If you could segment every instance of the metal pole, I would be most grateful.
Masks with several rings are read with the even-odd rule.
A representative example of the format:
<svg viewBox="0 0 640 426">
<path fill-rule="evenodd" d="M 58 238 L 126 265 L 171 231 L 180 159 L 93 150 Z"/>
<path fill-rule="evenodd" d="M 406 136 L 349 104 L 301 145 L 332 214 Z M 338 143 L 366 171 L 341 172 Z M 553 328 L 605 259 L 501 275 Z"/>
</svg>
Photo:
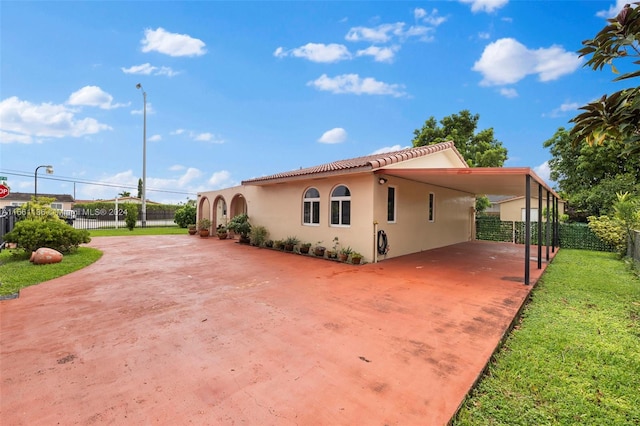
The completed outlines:
<svg viewBox="0 0 640 426">
<path fill-rule="evenodd" d="M 142 90 L 144 106 L 143 104 L 143 160 L 142 177 L 141 200 L 141 225 L 143 228 L 146 227 L 146 102 L 146 92 L 139 82 L 135 87 Z"/>
<path fill-rule="evenodd" d="M 531 220 L 531 178 L 530 174 L 527 174 L 525 180 L 525 249 L 525 269 L 524 284 L 529 286 L 530 274 L 530 254 L 531 232 L 530 228 L 531 224 L 530 218 Z"/>
<path fill-rule="evenodd" d="M 45 166 L 47 174 L 53 174 L 53 167 L 50 165 L 41 165 L 37 167 L 36 168 L 34 174 L 34 199 L 35 197 L 37 202 L 37 174 L 39 169 Z"/>
<path fill-rule="evenodd" d="M 540 269 L 542 268 L 542 210 L 543 206 L 542 199 L 542 185 L 538 182 L 538 214 L 537 223 L 538 239 L 537 258 L 538 256 L 537 263 L 537 268 Z"/>
</svg>

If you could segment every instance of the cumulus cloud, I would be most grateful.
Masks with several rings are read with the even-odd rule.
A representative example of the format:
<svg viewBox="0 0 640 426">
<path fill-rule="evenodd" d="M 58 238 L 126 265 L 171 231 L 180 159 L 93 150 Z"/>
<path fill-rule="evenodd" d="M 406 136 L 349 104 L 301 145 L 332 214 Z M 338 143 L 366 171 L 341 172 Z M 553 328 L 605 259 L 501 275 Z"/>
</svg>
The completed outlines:
<svg viewBox="0 0 640 426">
<path fill-rule="evenodd" d="M 78 111 L 69 108 L 65 105 L 49 103 L 34 104 L 28 101 L 21 100 L 15 96 L 0 101 L 0 143 L 27 143 L 40 142 L 45 138 L 80 137 L 113 129 L 109 126 L 101 123 L 95 119 L 89 117 L 81 118 L 77 117 Z"/>
<path fill-rule="evenodd" d="M 339 44 L 307 43 L 306 45 L 289 50 L 285 50 L 281 47 L 278 47 L 274 53 L 274 56 L 282 58 L 283 57 L 290 56 L 302 58 L 315 62 L 322 63 L 331 63 L 340 61 L 350 59 L 351 55 L 346 46 Z"/>
<path fill-rule="evenodd" d="M 102 109 L 112 109 L 125 106 L 129 104 L 113 104 L 113 98 L 109 93 L 105 92 L 98 86 L 86 86 L 71 94 L 66 104 L 77 106 L 89 106 L 98 107 Z"/>
<path fill-rule="evenodd" d="M 506 5 L 509 0 L 458 0 L 462 3 L 471 5 L 471 9 L 473 13 L 481 12 L 485 12 L 490 13 Z"/>
<path fill-rule="evenodd" d="M 214 188 L 210 189 L 219 189 L 221 188 L 235 186 L 236 184 L 231 178 L 230 172 L 226 170 L 222 170 L 220 171 L 214 172 L 208 180 L 208 184 Z"/>
<path fill-rule="evenodd" d="M 132 66 L 128 68 L 121 67 L 122 71 L 127 74 L 150 75 L 164 75 L 170 77 L 180 74 L 169 67 L 164 66 L 160 67 L 152 66 L 149 62 L 144 64 Z"/>
<path fill-rule="evenodd" d="M 512 88 L 501 88 L 499 91 L 500 94 L 505 97 L 509 98 L 513 98 L 518 97 L 518 94 L 516 90 Z"/>
<path fill-rule="evenodd" d="M 401 47 L 397 45 L 387 47 L 371 46 L 365 49 L 359 50 L 357 51 L 356 56 L 372 56 L 376 62 L 386 62 L 388 63 L 393 61 L 395 54 Z"/>
<path fill-rule="evenodd" d="M 162 140 L 162 136 L 158 134 L 152 136 L 147 139 L 150 142 L 155 142 L 160 141 Z"/>
<path fill-rule="evenodd" d="M 409 146 L 402 146 L 398 144 L 395 145 L 387 147 L 383 147 L 372 152 L 371 155 L 375 155 L 402 150 L 409 148 L 411 147 Z"/>
<path fill-rule="evenodd" d="M 155 114 L 155 110 L 153 108 L 152 103 L 148 102 L 146 104 L 146 111 L 147 115 L 150 115 Z M 140 108 L 142 109 L 132 110 L 131 113 L 133 115 L 143 115 L 144 113 L 144 108 Z"/>
<path fill-rule="evenodd" d="M 554 80 L 566 74 L 572 73 L 580 66 L 582 61 L 575 53 L 566 51 L 560 46 L 554 45 L 548 48 L 530 49 L 512 38 L 503 38 L 491 43 L 485 47 L 480 59 L 475 63 L 472 69 L 483 74 L 482 86 L 513 84 L 532 74 L 538 75 L 539 80 L 544 82 Z"/>
<path fill-rule="evenodd" d="M 434 8 L 431 12 L 428 12 L 424 9 L 420 8 L 416 8 L 414 11 L 414 17 L 416 20 L 420 20 L 434 27 L 438 26 L 445 22 L 448 18 L 440 16 L 438 10 Z"/>
<path fill-rule="evenodd" d="M 344 142 L 347 138 L 347 132 L 342 128 L 334 128 L 325 132 L 324 132 L 322 136 L 318 139 L 318 142 L 328 144 L 335 144 Z"/>
<path fill-rule="evenodd" d="M 144 31 L 145 36 L 141 41 L 143 52 L 150 52 L 154 51 L 175 57 L 186 56 L 203 56 L 206 52 L 205 43 L 201 40 L 185 34 L 171 33 L 160 27 L 155 30 L 147 29 Z"/>
<path fill-rule="evenodd" d="M 403 85 L 395 84 L 390 84 L 378 81 L 370 77 L 362 78 L 357 74 L 345 74 L 334 77 L 328 77 L 325 73 L 317 79 L 306 84 L 322 91 L 328 91 L 335 94 L 380 95 L 388 95 L 396 97 L 406 96 Z"/>
<path fill-rule="evenodd" d="M 631 2 L 628 0 L 616 0 L 615 4 L 610 6 L 610 8 L 606 10 L 597 11 L 596 16 L 606 19 L 612 18 L 616 17 L 619 12 L 623 9 L 625 5 Z"/>
<path fill-rule="evenodd" d="M 351 28 L 345 37 L 346 40 L 353 42 L 358 42 L 385 43 L 389 42 L 395 38 L 402 40 L 412 37 L 417 37 L 427 41 L 427 34 L 434 29 L 423 26 L 412 26 L 405 30 L 406 25 L 403 21 L 391 24 L 382 24 L 375 27 L 366 27 L 360 26 Z"/>
<path fill-rule="evenodd" d="M 545 161 L 545 162 L 535 167 L 534 168 L 534 172 L 547 183 L 551 182 L 550 175 L 551 172 L 548 161 Z"/>
<path fill-rule="evenodd" d="M 573 112 L 577 111 L 580 107 L 581 105 L 576 102 L 566 102 L 562 104 L 559 107 L 554 109 L 549 115 L 549 116 L 554 118 L 563 116 L 568 112 Z"/>
<path fill-rule="evenodd" d="M 212 133 L 208 132 L 197 132 L 190 130 L 180 128 L 170 132 L 169 134 L 173 136 L 184 135 L 191 139 L 195 141 L 204 142 L 208 142 L 214 144 L 222 144 L 226 141 L 221 137 Z"/>
</svg>

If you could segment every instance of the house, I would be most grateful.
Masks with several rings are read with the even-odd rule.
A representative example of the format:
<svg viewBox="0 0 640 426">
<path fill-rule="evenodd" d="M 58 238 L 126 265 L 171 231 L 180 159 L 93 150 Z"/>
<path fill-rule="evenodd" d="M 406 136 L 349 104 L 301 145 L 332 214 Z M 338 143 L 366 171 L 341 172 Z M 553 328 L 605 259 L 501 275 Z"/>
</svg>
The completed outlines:
<svg viewBox="0 0 640 426">
<path fill-rule="evenodd" d="M 122 197 L 107 199 L 80 200 L 76 200 L 76 204 L 87 204 L 99 202 L 106 203 L 115 203 L 117 199 L 118 203 L 124 203 L 141 204 L 142 202 L 141 198 L 129 196 L 125 197 Z M 147 199 L 144 203 L 149 204 L 157 205 L 162 203 L 155 202 Z"/>
<path fill-rule="evenodd" d="M 526 201 L 524 196 L 489 196 L 492 205 L 485 211 L 485 214 L 499 216 L 501 221 L 507 221 L 512 222 L 525 221 L 525 207 Z M 537 197 L 532 196 L 530 203 L 531 203 L 530 213 L 531 217 L 531 221 L 537 221 L 539 211 L 538 206 L 539 202 Z M 565 202 L 562 200 L 558 200 L 558 210 L 560 217 L 565 213 Z M 543 199 L 542 222 L 546 221 L 546 200 Z M 552 210 L 550 209 L 550 215 Z"/>
<path fill-rule="evenodd" d="M 66 194 L 50 194 L 38 193 L 38 197 L 43 197 L 52 198 L 55 200 L 51 203 L 51 207 L 58 210 L 73 210 L 74 200 L 73 196 Z M 20 206 L 28 202 L 30 202 L 34 194 L 32 193 L 11 192 L 5 197 L 0 199 L 0 209 L 9 206 Z"/>
<path fill-rule="evenodd" d="M 472 240 L 475 235 L 475 194 L 499 194 L 530 197 L 532 191 L 549 194 L 556 200 L 558 196 L 529 168 L 470 168 L 450 141 L 438 144 L 355 158 L 242 181 L 241 186 L 198 193 L 197 210 L 198 218 L 206 217 L 212 221 L 213 227 L 226 224 L 229 218 L 241 213 L 249 214 L 251 224 L 265 226 L 271 239 L 283 239 L 293 235 L 302 241 L 331 247 L 336 236 L 341 247 L 348 246 L 364 255 L 365 261 L 372 262 Z"/>
</svg>

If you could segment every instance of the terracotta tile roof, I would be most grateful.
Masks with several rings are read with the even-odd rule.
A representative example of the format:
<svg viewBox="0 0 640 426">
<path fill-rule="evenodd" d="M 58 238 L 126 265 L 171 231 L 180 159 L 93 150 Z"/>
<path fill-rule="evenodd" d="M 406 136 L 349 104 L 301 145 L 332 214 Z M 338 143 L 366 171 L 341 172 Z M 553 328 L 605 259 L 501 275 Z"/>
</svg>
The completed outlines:
<svg viewBox="0 0 640 426">
<path fill-rule="evenodd" d="M 242 184 L 258 184 L 273 181 L 287 180 L 297 178 L 340 174 L 379 169 L 388 165 L 424 156 L 449 149 L 453 149 L 458 156 L 464 161 L 462 157 L 456 149 L 453 142 L 449 141 L 432 145 L 404 149 L 402 150 L 377 154 L 337 161 L 316 166 L 250 179 L 243 181 Z"/>
<path fill-rule="evenodd" d="M 4 198 L 4 200 L 26 202 L 31 201 L 31 197 L 35 194 L 31 193 L 12 192 Z M 38 197 L 42 197 L 53 198 L 55 202 L 64 202 L 73 203 L 74 199 L 72 195 L 66 194 L 58 194 L 38 193 Z"/>
</svg>

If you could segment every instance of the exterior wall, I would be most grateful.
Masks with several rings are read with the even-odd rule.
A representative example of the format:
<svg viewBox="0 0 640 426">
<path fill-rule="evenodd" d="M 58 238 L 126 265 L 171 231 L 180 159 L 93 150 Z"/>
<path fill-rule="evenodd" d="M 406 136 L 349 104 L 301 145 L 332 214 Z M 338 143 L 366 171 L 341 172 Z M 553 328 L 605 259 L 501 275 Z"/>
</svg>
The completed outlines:
<svg viewBox="0 0 640 426">
<path fill-rule="evenodd" d="M 204 214 L 212 220 L 214 225 L 227 223 L 216 217 L 215 200 L 224 199 L 229 208 L 232 199 L 241 194 L 246 201 L 247 211 L 251 224 L 264 226 L 269 232 L 268 238 L 274 240 L 297 237 L 300 241 L 332 248 L 336 236 L 341 247 L 348 246 L 363 255 L 365 261 L 371 262 L 375 259 L 377 246 L 377 230 L 385 230 L 391 248 L 386 256 L 379 256 L 381 260 L 470 240 L 473 232 L 475 197 L 469 194 L 393 177 L 387 177 L 387 182 L 381 185 L 378 181 L 380 176 L 369 173 L 363 173 L 321 179 L 293 181 L 282 184 L 260 186 L 254 185 L 241 186 L 200 194 L 198 215 Z M 330 226 L 330 198 L 332 190 L 340 184 L 347 186 L 351 194 L 351 226 Z M 320 192 L 320 225 L 303 225 L 302 208 L 304 193 L 313 186 Z M 396 223 L 387 223 L 387 189 L 389 185 L 396 187 Z M 435 193 L 435 220 L 431 223 L 428 219 L 428 201 L 430 192 Z"/>
<path fill-rule="evenodd" d="M 521 197 L 506 201 L 500 203 L 500 220 L 505 221 L 522 221 L 522 211 L 525 207 L 526 201 L 524 197 Z M 538 208 L 538 198 L 531 198 L 531 209 L 533 210 Z M 561 216 L 565 212 L 563 200 L 558 202 L 559 208 L 559 213 Z M 546 196 L 543 199 L 543 213 L 546 206 Z M 531 220 L 533 221 L 537 221 L 537 217 L 532 213 Z M 543 215 L 543 221 L 546 221 L 546 217 Z"/>
<path fill-rule="evenodd" d="M 0 199 L 0 209 L 1 209 L 8 206 L 25 204 L 28 201 L 16 200 L 12 200 Z M 69 210 L 73 209 L 73 203 L 71 202 L 66 202 L 54 201 L 54 203 L 61 203 L 62 205 L 62 209 L 60 210 Z"/>
</svg>

